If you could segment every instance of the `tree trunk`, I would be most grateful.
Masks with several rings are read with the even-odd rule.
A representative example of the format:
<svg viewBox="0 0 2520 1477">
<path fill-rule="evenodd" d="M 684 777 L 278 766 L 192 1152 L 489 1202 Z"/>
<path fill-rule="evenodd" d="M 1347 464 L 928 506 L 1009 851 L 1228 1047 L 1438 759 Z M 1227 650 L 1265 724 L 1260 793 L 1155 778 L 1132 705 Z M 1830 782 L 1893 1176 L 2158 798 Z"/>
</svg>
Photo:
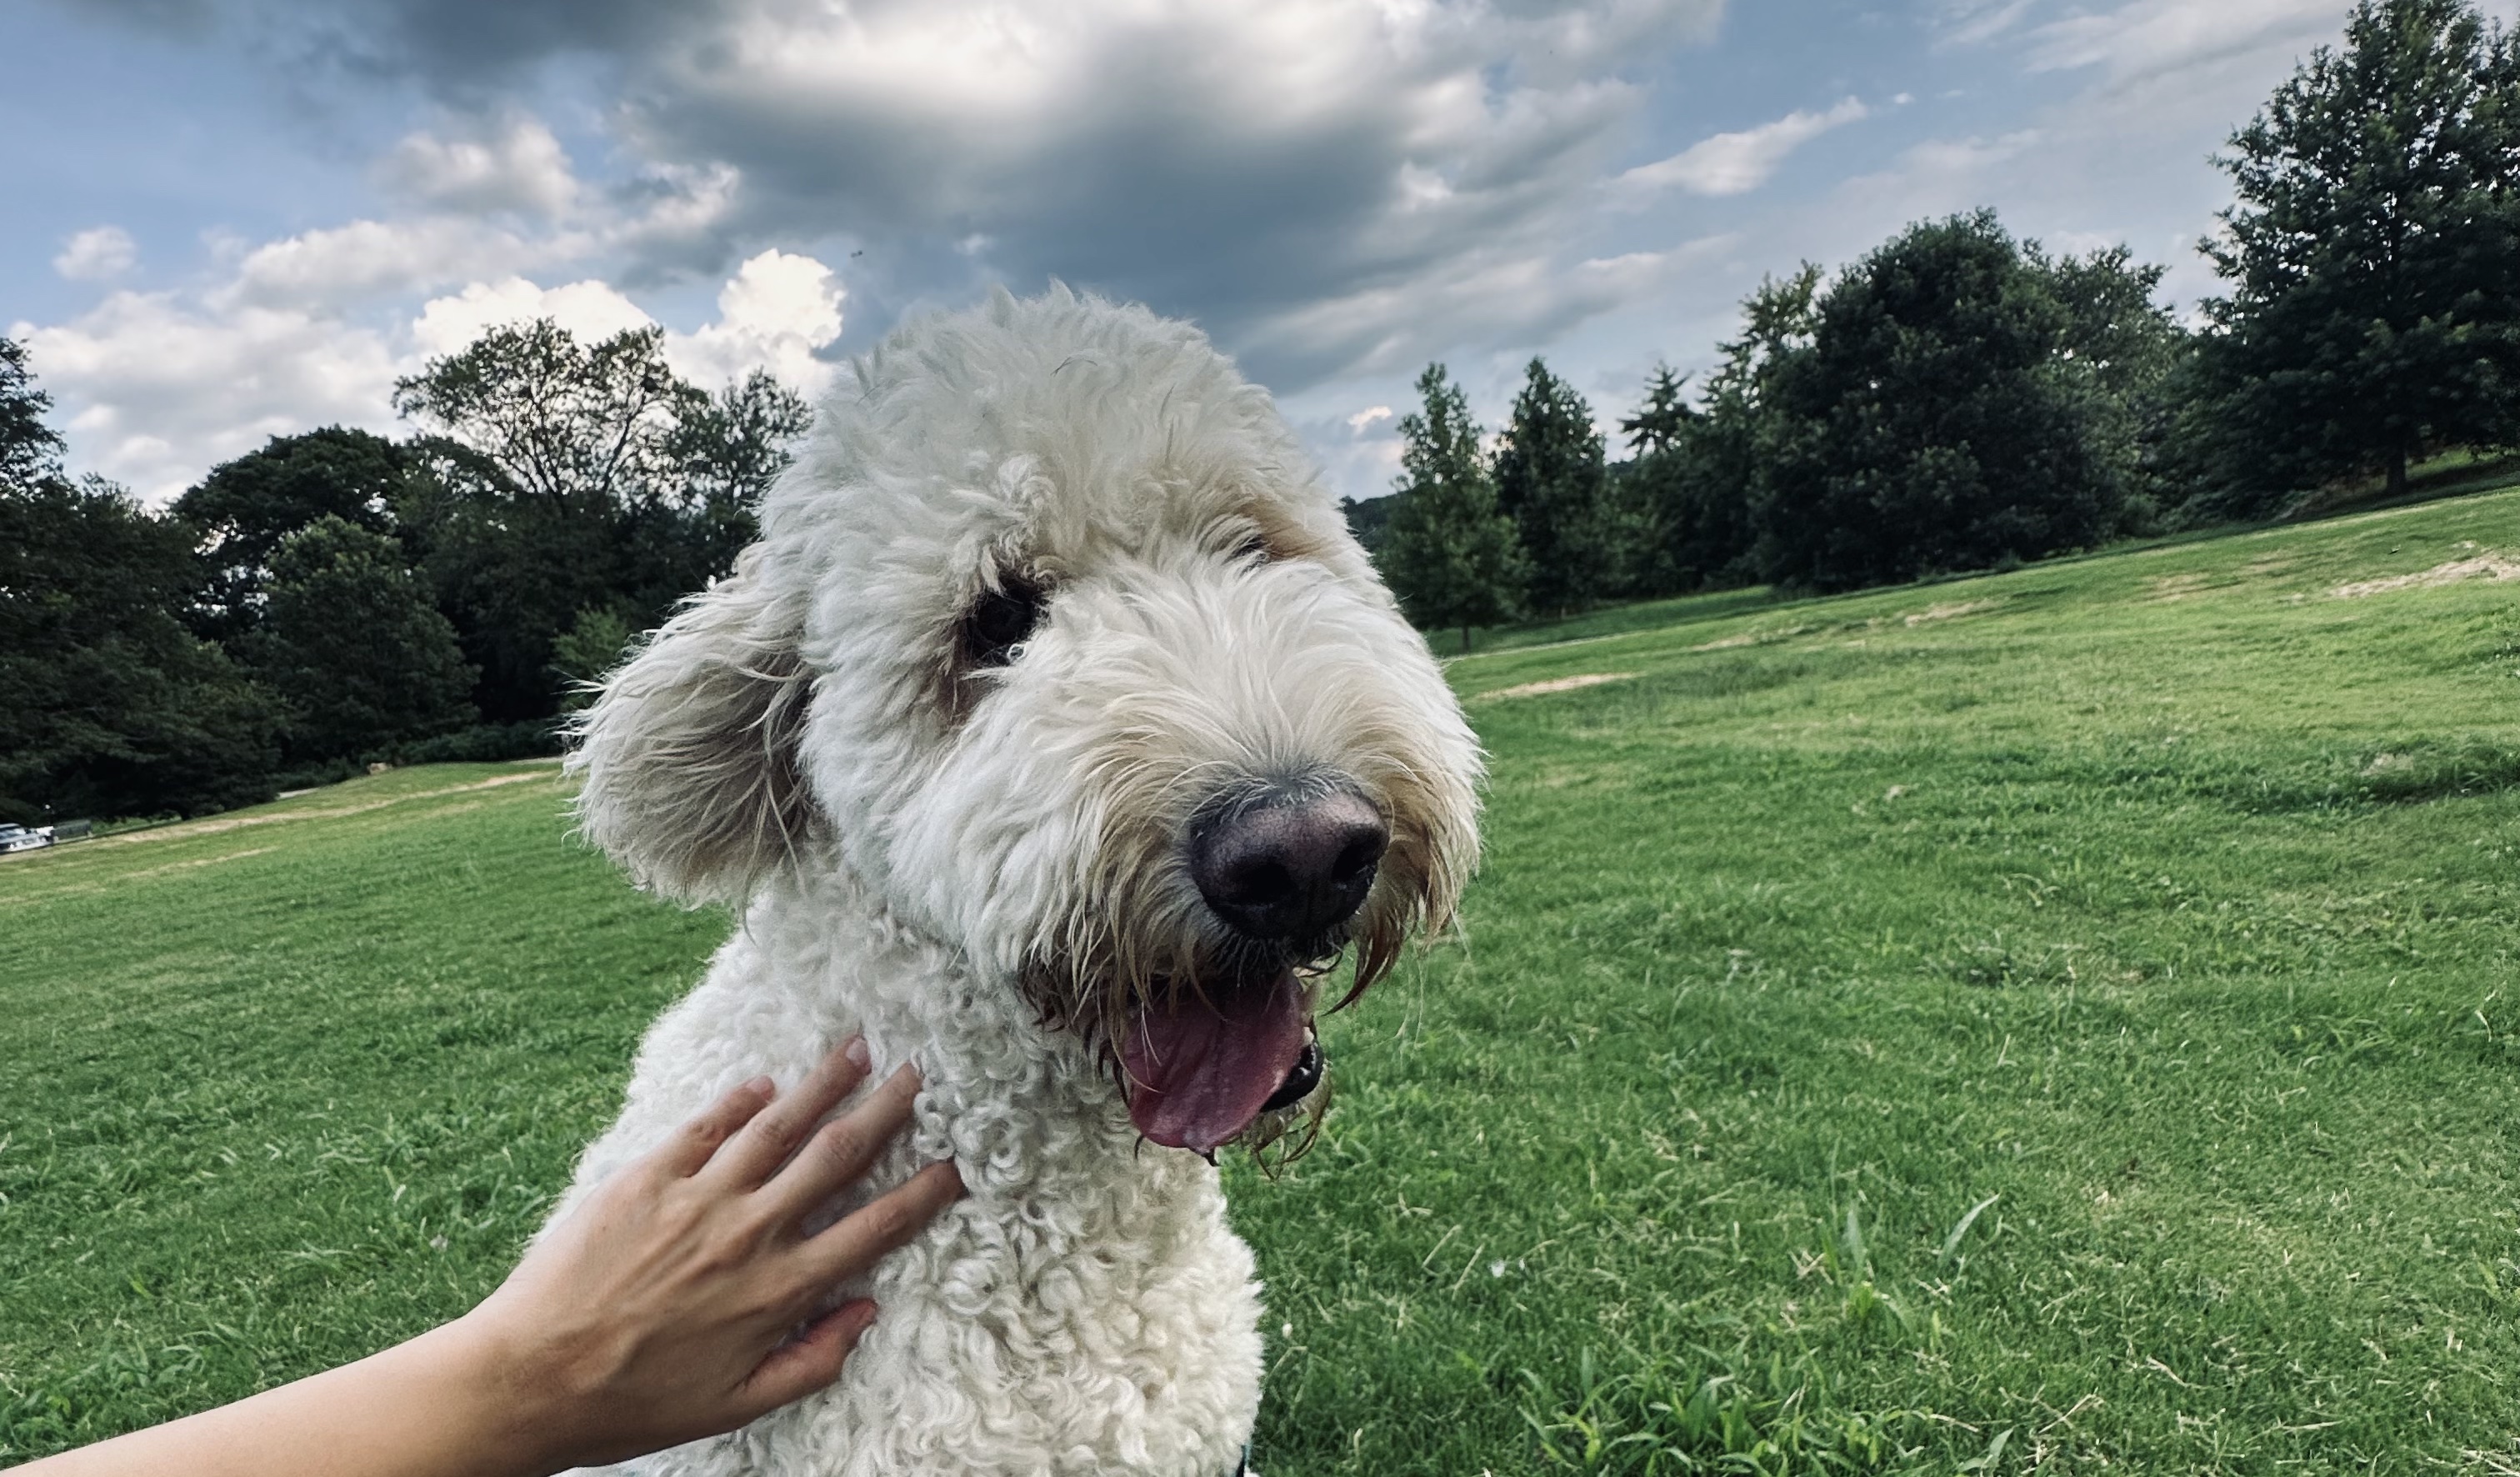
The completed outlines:
<svg viewBox="0 0 2520 1477">
<path fill-rule="evenodd" d="M 1467 654 L 1470 649 L 1470 627 L 1465 622 L 1461 628 L 1462 644 L 1461 650 L 1463 655 Z"/>
<path fill-rule="evenodd" d="M 2392 445 L 2387 482 L 2387 496 L 2392 500 L 2403 498 L 2407 494 L 2408 483 L 2408 451 L 2406 441 L 2402 437 Z"/>
</svg>

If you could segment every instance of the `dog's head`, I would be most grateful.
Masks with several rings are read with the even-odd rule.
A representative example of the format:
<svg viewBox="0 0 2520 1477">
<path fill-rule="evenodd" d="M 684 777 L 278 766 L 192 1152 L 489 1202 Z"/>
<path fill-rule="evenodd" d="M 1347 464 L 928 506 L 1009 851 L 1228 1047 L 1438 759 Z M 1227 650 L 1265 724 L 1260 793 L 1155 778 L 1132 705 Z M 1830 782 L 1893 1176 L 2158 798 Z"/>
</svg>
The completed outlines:
<svg viewBox="0 0 2520 1477">
<path fill-rule="evenodd" d="M 688 900 L 738 899 L 776 868 L 846 867 L 906 924 L 942 941 L 1115 1069 L 1136 1125 L 1153 1141 L 1199 1150 L 1268 1134 L 1319 1094 L 1316 983 L 1343 952 L 1354 955 L 1348 998 L 1389 970 L 1408 932 L 1447 921 L 1475 854 L 1476 744 L 1423 641 L 1402 618 L 1268 400 L 1188 326 L 1059 291 L 912 325 L 858 367 L 855 387 L 826 407 L 812 448 L 764 505 L 762 538 L 615 673 L 579 727 L 583 828 L 647 885 Z"/>
</svg>

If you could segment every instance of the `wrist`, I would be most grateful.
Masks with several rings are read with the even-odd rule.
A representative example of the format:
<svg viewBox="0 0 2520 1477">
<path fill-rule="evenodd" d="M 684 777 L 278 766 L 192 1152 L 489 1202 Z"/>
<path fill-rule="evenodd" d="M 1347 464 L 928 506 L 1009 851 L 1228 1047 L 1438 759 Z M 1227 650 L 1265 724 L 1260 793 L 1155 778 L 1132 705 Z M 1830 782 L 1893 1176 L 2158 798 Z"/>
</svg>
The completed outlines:
<svg viewBox="0 0 2520 1477">
<path fill-rule="evenodd" d="M 549 1370 L 535 1358 L 532 1342 L 505 1324 L 486 1305 L 414 1342 L 415 1350 L 425 1346 L 447 1399 L 448 1414 L 472 1433 L 478 1452 L 504 1454 L 481 1469 L 524 1477 L 541 1477 L 580 1464 L 583 1455 L 572 1416 L 576 1413 Z"/>
</svg>

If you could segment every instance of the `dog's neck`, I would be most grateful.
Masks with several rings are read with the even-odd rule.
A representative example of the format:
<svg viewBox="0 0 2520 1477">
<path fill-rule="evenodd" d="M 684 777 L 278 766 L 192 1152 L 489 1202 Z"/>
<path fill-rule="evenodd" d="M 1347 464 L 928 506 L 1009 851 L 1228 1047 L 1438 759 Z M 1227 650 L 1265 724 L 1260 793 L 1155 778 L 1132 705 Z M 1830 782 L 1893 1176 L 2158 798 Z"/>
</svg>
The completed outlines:
<svg viewBox="0 0 2520 1477">
<path fill-rule="evenodd" d="M 832 1043 L 854 1031 L 864 1033 L 878 1071 L 912 1061 L 926 1079 L 915 1139 L 926 1158 L 949 1153 L 964 1164 L 967 1177 L 984 1161 L 1010 1190 L 1082 1174 L 1107 1182 L 1112 1160 L 1126 1161 L 1141 1188 L 1192 1178 L 1212 1182 L 1213 1169 L 1189 1152 L 1143 1144 L 1117 1086 L 1077 1035 L 1044 1024 L 1013 980 L 983 974 L 967 955 L 888 908 L 878 892 L 836 861 L 827 868 L 795 869 L 767 884 L 746 914 L 743 930 L 771 966 L 764 976 L 799 995 L 794 1001 Z"/>
</svg>

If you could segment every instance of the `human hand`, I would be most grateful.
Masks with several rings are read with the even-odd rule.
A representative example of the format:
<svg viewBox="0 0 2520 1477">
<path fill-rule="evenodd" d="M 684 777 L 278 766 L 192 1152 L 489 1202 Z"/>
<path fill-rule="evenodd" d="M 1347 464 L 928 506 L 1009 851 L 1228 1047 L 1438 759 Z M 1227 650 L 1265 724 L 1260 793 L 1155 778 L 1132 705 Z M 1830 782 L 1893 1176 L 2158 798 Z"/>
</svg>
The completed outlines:
<svg viewBox="0 0 2520 1477">
<path fill-rule="evenodd" d="M 908 1121 L 921 1079 L 906 1065 L 853 1110 L 817 1131 L 815 1126 L 867 1076 L 865 1043 L 854 1039 L 783 1098 L 765 1078 L 737 1088 L 650 1154 L 612 1177 L 530 1251 L 502 1287 L 453 1328 L 473 1341 L 522 1417 L 520 1435 L 558 1466 L 609 1461 L 727 1431 L 832 1382 L 878 1310 L 862 1298 L 826 1314 L 798 1332 L 818 1301 L 905 1242 L 963 1191 L 952 1163 L 930 1164 L 901 1185 L 811 1237 L 801 1234 L 801 1219 L 858 1177 Z"/>
</svg>

